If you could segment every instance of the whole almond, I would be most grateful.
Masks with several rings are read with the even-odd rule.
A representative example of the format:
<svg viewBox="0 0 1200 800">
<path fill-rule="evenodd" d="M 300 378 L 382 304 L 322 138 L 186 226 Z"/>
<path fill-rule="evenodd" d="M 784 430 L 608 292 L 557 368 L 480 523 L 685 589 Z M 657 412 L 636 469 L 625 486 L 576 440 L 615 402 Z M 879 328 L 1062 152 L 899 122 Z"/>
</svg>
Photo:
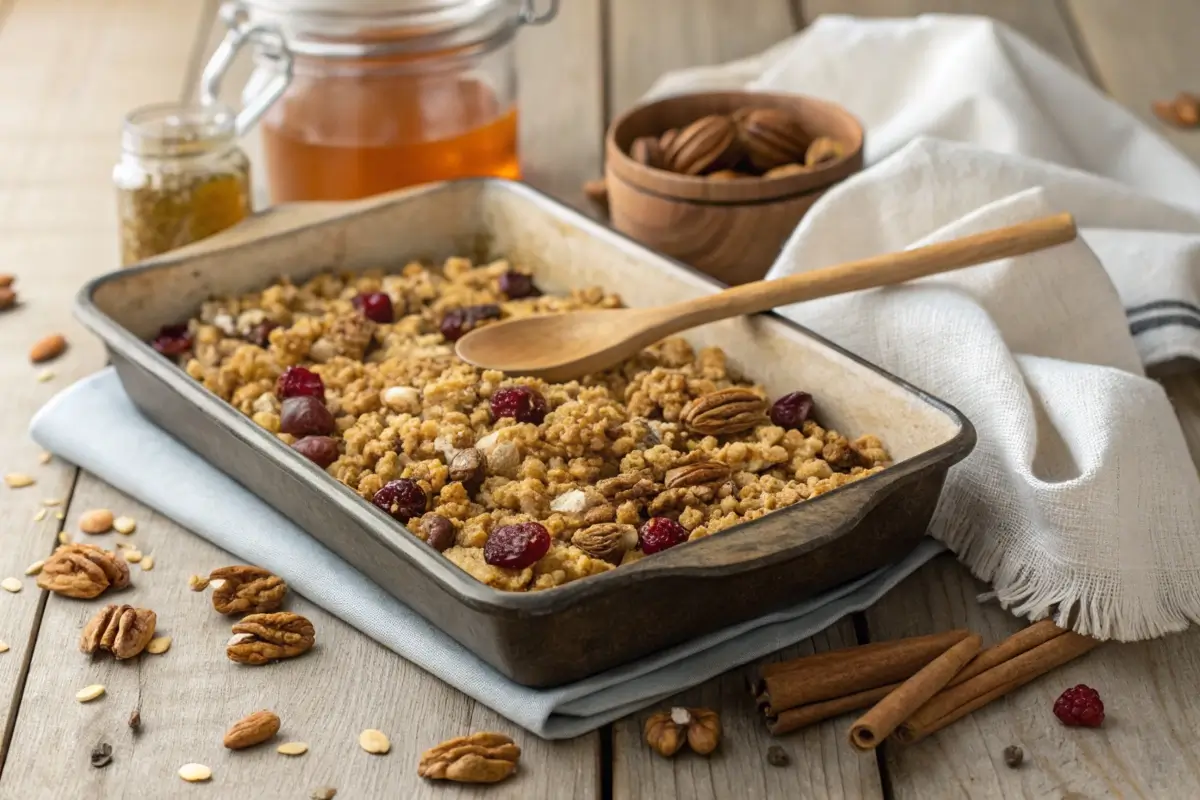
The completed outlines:
<svg viewBox="0 0 1200 800">
<path fill-rule="evenodd" d="M 0 288 L 7 288 L 11 286 L 15 280 L 15 276 L 6 273 L 4 274 L 0 274 Z"/>
<path fill-rule="evenodd" d="M 9 287 L 0 287 L 0 311 L 9 309 L 16 305 L 17 296 L 15 291 Z"/>
<path fill-rule="evenodd" d="M 260 710 L 236 722 L 227 732 L 224 737 L 223 743 L 226 748 L 236 750 L 247 748 L 264 742 L 275 736 L 281 726 L 280 717 L 268 710 Z"/>
<path fill-rule="evenodd" d="M 52 334 L 40 340 L 32 346 L 29 356 L 32 363 L 42 363 L 56 358 L 67 349 L 67 340 L 60 334 Z"/>
<path fill-rule="evenodd" d="M 83 533 L 96 535 L 105 533 L 112 529 L 114 521 L 114 513 L 107 509 L 94 509 L 86 512 L 80 517 L 79 528 Z"/>
</svg>

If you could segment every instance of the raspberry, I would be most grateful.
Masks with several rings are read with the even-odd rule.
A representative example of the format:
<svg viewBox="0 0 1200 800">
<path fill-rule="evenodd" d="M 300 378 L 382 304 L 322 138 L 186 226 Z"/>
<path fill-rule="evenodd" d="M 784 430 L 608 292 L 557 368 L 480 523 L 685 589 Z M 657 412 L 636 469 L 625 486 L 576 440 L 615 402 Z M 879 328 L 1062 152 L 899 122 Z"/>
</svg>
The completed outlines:
<svg viewBox="0 0 1200 800">
<path fill-rule="evenodd" d="M 1054 703 L 1053 712 L 1064 725 L 1071 726 L 1098 727 L 1103 723 L 1105 717 L 1104 706 L 1097 691 L 1085 685 L 1081 684 L 1064 691 Z"/>
<path fill-rule="evenodd" d="M 774 425 L 785 428 L 799 429 L 811 412 L 813 407 L 813 400 L 810 394 L 798 391 L 790 393 L 779 398 L 772 406 L 770 410 L 770 419 Z"/>
<path fill-rule="evenodd" d="M 541 424 L 546 416 L 547 406 L 544 396 L 528 386 L 519 385 L 497 389 L 490 398 L 490 409 L 493 421 L 503 417 L 510 417 L 524 423 Z"/>
<path fill-rule="evenodd" d="M 325 390 L 322 379 L 310 370 L 299 366 L 291 366 L 284 370 L 276 382 L 276 395 L 281 400 L 297 396 L 310 396 L 324 399 Z"/>
<path fill-rule="evenodd" d="M 639 532 L 639 545 L 644 553 L 650 554 L 665 550 L 687 541 L 688 533 L 678 522 L 666 517 L 653 517 L 642 526 Z"/>
<path fill-rule="evenodd" d="M 324 469 L 337 460 L 340 454 L 337 441 L 330 436 L 310 435 L 300 439 L 292 444 L 292 448 Z"/>
<path fill-rule="evenodd" d="M 484 304 L 449 310 L 443 317 L 438 328 L 446 340 L 455 341 L 476 327 L 480 322 L 491 319 L 499 319 L 503 313 L 497 304 Z"/>
<path fill-rule="evenodd" d="M 531 522 L 501 526 L 493 530 L 484 544 L 484 558 L 487 563 L 494 566 L 515 569 L 521 569 L 532 565 L 548 552 L 551 542 L 550 534 L 541 524 Z"/>
<path fill-rule="evenodd" d="M 186 324 L 166 325 L 161 328 L 158 335 L 151 342 L 151 346 L 160 354 L 171 357 L 181 355 L 191 348 L 192 340 Z"/>
<path fill-rule="evenodd" d="M 391 298 L 385 292 L 365 292 L 354 297 L 352 303 L 365 317 L 377 323 L 384 324 L 391 324 L 394 320 L 394 312 Z"/>
<path fill-rule="evenodd" d="M 540 295 L 541 293 L 534 284 L 531 276 L 525 273 L 511 271 L 501 274 L 498 280 L 498 289 L 510 299 L 518 299 Z"/>
<path fill-rule="evenodd" d="M 404 522 L 411 518 L 424 514 L 427 502 L 426 492 L 412 479 L 398 479 L 390 481 L 377 491 L 372 498 L 372 503 L 399 521 Z"/>
<path fill-rule="evenodd" d="M 305 395 L 286 398 L 281 404 L 280 419 L 280 432 L 303 438 L 311 435 L 325 436 L 333 432 L 335 425 L 333 415 L 319 398 Z"/>
</svg>

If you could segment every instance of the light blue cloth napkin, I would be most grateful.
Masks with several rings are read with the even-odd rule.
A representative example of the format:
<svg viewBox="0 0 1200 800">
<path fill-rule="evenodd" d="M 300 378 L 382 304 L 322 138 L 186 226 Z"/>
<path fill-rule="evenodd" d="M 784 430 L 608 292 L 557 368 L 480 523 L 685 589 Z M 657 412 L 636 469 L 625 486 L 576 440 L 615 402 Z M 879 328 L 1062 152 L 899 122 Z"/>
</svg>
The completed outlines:
<svg viewBox="0 0 1200 800">
<path fill-rule="evenodd" d="M 576 683 L 548 689 L 532 689 L 512 682 L 366 578 L 291 522 L 140 414 L 124 391 L 111 367 L 64 390 L 39 411 L 31 425 L 32 436 L 42 447 L 79 466 L 243 560 L 278 573 L 297 592 L 385 646 L 535 734 L 550 739 L 575 737 L 691 686 L 808 637 L 850 613 L 867 608 L 902 579 L 943 549 L 929 538 L 902 562 L 791 608 L 726 629 Z M 189 486 L 189 492 L 167 491 L 166 487 Z"/>
</svg>

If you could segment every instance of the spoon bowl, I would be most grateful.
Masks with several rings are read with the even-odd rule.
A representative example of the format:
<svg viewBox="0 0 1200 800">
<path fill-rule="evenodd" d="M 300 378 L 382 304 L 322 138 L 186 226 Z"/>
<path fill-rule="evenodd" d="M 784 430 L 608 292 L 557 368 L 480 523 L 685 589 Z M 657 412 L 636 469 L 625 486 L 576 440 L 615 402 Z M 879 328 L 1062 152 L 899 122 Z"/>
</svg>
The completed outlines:
<svg viewBox="0 0 1200 800">
<path fill-rule="evenodd" d="M 661 339 L 699 325 L 811 299 L 899 283 L 994 260 L 1026 254 L 1071 241 L 1076 237 L 1076 227 L 1071 214 L 1058 214 L 939 243 L 804 272 L 779 279 L 754 282 L 668 306 L 637 309 L 590 310 L 518 318 L 481 327 L 458 339 L 456 353 L 462 360 L 481 368 L 560 382 L 607 369 Z"/>
</svg>

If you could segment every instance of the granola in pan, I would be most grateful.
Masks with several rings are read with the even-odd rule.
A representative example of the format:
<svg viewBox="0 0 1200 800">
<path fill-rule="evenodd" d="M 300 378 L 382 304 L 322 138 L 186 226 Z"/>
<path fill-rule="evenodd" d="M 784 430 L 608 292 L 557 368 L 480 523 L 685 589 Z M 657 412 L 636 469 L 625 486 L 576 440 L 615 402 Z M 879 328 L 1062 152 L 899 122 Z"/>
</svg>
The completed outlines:
<svg viewBox="0 0 1200 800">
<path fill-rule="evenodd" d="M 454 356 L 454 341 L 467 331 L 505 317 L 619 306 L 620 299 L 595 287 L 549 297 L 504 260 L 480 266 L 454 257 L 437 269 L 413 262 L 397 273 L 322 274 L 299 286 L 282 280 L 260 292 L 211 300 L 186 324 L 166 327 L 151 344 L 199 382 L 382 510 L 476 579 L 505 591 L 546 589 L 602 572 L 806 500 L 880 471 L 890 463 L 890 455 L 875 435 L 851 440 L 811 419 L 812 397 L 800 391 L 769 399 L 761 388 L 731 373 L 719 348 L 695 351 L 681 338 L 666 339 L 612 370 L 567 383 L 551 384 L 471 367 Z"/>
</svg>

